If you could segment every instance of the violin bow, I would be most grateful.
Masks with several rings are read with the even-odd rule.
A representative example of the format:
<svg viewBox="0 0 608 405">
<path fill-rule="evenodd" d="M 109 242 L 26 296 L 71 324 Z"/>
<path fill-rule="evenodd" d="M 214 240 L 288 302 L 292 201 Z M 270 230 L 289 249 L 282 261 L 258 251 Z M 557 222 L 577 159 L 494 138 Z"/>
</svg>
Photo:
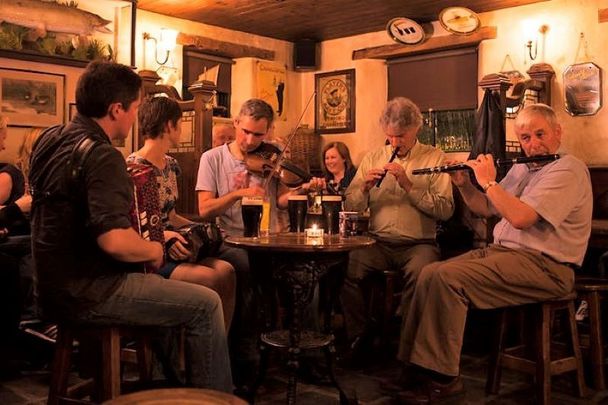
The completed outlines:
<svg viewBox="0 0 608 405">
<path fill-rule="evenodd" d="M 264 181 L 263 186 L 264 190 L 268 193 L 268 189 L 271 180 L 276 173 L 277 175 L 280 165 L 284 158 L 285 154 L 296 134 L 300 124 L 315 95 L 316 95 L 316 91 L 314 91 L 309 98 L 295 126 L 293 132 L 289 136 L 286 142 L 284 147 L 277 158 L 271 171 Z"/>
</svg>

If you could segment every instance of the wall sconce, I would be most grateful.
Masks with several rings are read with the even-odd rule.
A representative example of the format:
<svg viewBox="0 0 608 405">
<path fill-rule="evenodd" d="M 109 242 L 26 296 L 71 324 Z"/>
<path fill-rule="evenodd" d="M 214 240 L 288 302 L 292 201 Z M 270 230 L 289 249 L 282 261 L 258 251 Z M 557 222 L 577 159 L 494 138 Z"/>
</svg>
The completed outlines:
<svg viewBox="0 0 608 405">
<path fill-rule="evenodd" d="M 527 21 L 521 22 L 524 26 L 524 33 L 528 39 L 525 46 L 527 49 L 527 57 L 532 61 L 534 61 L 538 55 L 538 32 L 543 36 L 543 47 L 544 45 L 544 36 L 549 28 L 546 24 L 541 25 L 536 31 L 536 26 L 533 22 Z"/>
<path fill-rule="evenodd" d="M 146 32 L 143 33 L 144 45 L 144 62 L 145 60 L 145 45 L 147 40 L 153 40 L 155 47 L 155 60 L 157 64 L 162 65 L 166 64 L 169 58 L 171 51 L 175 48 L 178 31 L 170 29 L 162 28 L 160 31 L 160 38 L 159 40 Z M 159 60 L 159 52 L 162 56 L 164 52 L 163 60 Z"/>
</svg>

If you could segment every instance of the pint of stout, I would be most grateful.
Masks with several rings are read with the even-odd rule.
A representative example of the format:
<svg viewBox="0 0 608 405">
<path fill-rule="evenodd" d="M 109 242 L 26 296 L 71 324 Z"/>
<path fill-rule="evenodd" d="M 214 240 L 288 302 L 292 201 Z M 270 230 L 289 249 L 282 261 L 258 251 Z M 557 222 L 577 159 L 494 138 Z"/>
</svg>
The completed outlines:
<svg viewBox="0 0 608 405">
<path fill-rule="evenodd" d="M 241 203 L 243 224 L 244 226 L 244 237 L 260 237 L 260 226 L 263 209 L 263 197 L 243 197 Z"/>
<path fill-rule="evenodd" d="M 306 195 L 292 195 L 294 196 L 289 196 L 288 201 L 289 225 L 289 232 L 303 232 L 305 228 L 305 221 L 306 219 L 308 199 Z"/>
<path fill-rule="evenodd" d="M 325 225 L 326 232 L 329 234 L 335 235 L 339 233 L 339 212 L 341 211 L 342 203 L 342 196 L 338 195 L 322 195 L 322 201 L 323 213 Z"/>
</svg>

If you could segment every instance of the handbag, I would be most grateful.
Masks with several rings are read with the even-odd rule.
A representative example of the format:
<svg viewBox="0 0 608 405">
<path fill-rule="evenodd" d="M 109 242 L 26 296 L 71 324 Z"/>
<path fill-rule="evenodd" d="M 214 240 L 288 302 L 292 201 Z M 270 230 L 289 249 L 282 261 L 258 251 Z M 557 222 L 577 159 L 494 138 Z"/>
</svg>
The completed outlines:
<svg viewBox="0 0 608 405">
<path fill-rule="evenodd" d="M 201 223 L 195 222 L 180 227 L 176 231 L 186 239 L 187 243 L 186 247 L 193 253 L 186 261 L 192 263 L 198 262 L 204 258 L 217 256 L 220 247 L 223 242 L 223 237 L 220 229 L 215 223 L 209 222 L 203 222 Z M 177 240 L 173 239 L 167 245 L 167 249 Z"/>
</svg>

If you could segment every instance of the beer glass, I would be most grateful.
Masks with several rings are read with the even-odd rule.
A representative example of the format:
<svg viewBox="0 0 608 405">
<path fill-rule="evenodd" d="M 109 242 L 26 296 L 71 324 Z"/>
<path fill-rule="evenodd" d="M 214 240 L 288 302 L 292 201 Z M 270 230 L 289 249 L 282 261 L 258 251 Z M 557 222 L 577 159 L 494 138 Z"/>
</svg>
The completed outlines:
<svg viewBox="0 0 608 405">
<path fill-rule="evenodd" d="M 303 232 L 305 228 L 305 224 L 307 209 L 307 201 L 308 199 L 306 195 L 292 195 L 294 196 L 289 196 L 288 201 L 289 225 L 289 232 Z"/>
<path fill-rule="evenodd" d="M 338 195 L 322 195 L 322 206 L 326 232 L 331 235 L 339 234 L 339 212 L 341 211 L 342 201 L 342 196 Z"/>
<path fill-rule="evenodd" d="M 241 202 L 242 216 L 244 228 L 244 232 L 243 236 L 248 237 L 260 237 L 260 226 L 263 209 L 263 197 L 243 197 Z"/>
</svg>

